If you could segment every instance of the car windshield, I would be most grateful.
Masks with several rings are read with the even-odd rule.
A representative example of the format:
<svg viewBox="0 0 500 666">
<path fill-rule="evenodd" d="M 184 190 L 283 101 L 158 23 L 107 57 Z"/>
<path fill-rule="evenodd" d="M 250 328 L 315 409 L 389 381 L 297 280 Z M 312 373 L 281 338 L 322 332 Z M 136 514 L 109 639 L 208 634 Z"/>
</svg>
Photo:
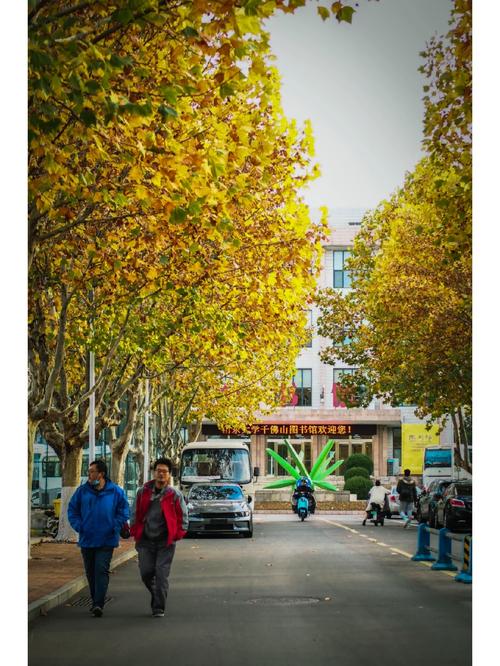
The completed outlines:
<svg viewBox="0 0 500 666">
<path fill-rule="evenodd" d="M 195 449 L 188 449 L 182 452 L 180 476 L 181 482 L 186 481 L 205 480 L 214 480 L 218 479 L 240 483 L 247 483 L 251 481 L 249 453 L 247 449 L 214 448 L 202 447 Z"/>
<path fill-rule="evenodd" d="M 243 500 L 244 498 L 242 490 L 237 486 L 227 485 L 223 486 L 213 485 L 199 485 L 192 488 L 189 494 L 189 500 Z"/>
</svg>

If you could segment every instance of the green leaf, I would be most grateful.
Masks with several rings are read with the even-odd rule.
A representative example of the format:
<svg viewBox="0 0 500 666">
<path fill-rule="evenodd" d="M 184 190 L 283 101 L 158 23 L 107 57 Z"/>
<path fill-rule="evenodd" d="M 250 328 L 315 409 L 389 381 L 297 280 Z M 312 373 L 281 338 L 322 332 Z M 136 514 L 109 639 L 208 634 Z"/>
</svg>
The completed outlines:
<svg viewBox="0 0 500 666">
<path fill-rule="evenodd" d="M 94 94 L 100 91 L 101 87 L 100 83 L 94 80 L 88 80 L 85 84 L 86 89 L 90 94 Z"/>
<path fill-rule="evenodd" d="M 85 125 L 85 126 L 89 127 L 97 123 L 97 119 L 95 114 L 93 110 L 89 108 L 84 108 L 80 114 L 80 118 Z"/>
<path fill-rule="evenodd" d="M 232 85 L 226 82 L 220 86 L 219 91 L 221 97 L 224 98 L 229 97 L 235 95 L 235 91 Z"/>
<path fill-rule="evenodd" d="M 300 479 L 300 475 L 296 469 L 291 465 L 283 458 L 273 450 L 267 447 L 266 451 L 292 476 L 296 479 Z"/>
<path fill-rule="evenodd" d="M 184 221 L 186 219 L 187 215 L 187 211 L 184 209 L 180 207 L 175 207 L 177 208 L 174 208 L 170 216 L 170 221 L 174 224 L 180 223 Z"/>
<path fill-rule="evenodd" d="M 282 480 L 268 484 L 265 485 L 264 488 L 269 489 L 277 488 L 281 488 L 289 486 L 293 486 L 296 482 L 296 478 L 289 478 Z"/>
<path fill-rule="evenodd" d="M 127 8 L 123 8 L 118 10 L 112 14 L 111 19 L 120 23 L 124 25 L 128 24 L 134 17 L 133 12 Z"/>
<path fill-rule="evenodd" d="M 335 462 L 332 466 L 316 474 L 314 478 L 314 482 L 317 482 L 318 480 L 322 480 L 333 473 L 337 468 L 341 466 L 344 461 L 342 460 L 338 460 L 340 461 Z"/>
<path fill-rule="evenodd" d="M 334 440 L 329 440 L 319 455 L 310 473 L 310 478 L 315 478 L 316 473 L 320 468 L 324 460 L 330 451 L 334 444 Z"/>
<path fill-rule="evenodd" d="M 338 13 L 337 11 L 336 17 L 339 22 L 344 21 L 349 23 L 350 25 L 352 22 L 352 16 L 355 11 L 352 7 L 346 6 L 344 6 Z"/>
<path fill-rule="evenodd" d="M 330 16 L 330 13 L 327 7 L 320 6 L 318 7 L 317 8 L 317 12 L 320 16 L 323 21 L 328 20 Z"/>
<path fill-rule="evenodd" d="M 305 476 L 309 479 L 309 474 L 306 469 L 303 462 L 298 455 L 294 448 L 289 441 L 285 439 L 285 443 L 290 453 L 291 458 L 293 459 L 296 465 L 298 470 L 300 471 L 301 475 Z"/>
<path fill-rule="evenodd" d="M 336 491 L 338 490 L 338 487 L 325 481 L 316 481 L 313 483 L 319 487 L 325 490 Z"/>
<path fill-rule="evenodd" d="M 178 93 L 174 87 L 168 86 L 161 86 L 160 91 L 165 100 L 171 105 L 175 105 L 177 103 Z"/>
<path fill-rule="evenodd" d="M 177 111 L 171 107 L 166 105 L 161 105 L 158 107 L 158 111 L 164 119 L 166 119 L 170 117 L 177 118 L 178 116 Z"/>
<path fill-rule="evenodd" d="M 187 39 L 200 37 L 199 36 L 199 34 L 197 30 L 191 26 L 186 26 L 181 32 Z"/>
</svg>

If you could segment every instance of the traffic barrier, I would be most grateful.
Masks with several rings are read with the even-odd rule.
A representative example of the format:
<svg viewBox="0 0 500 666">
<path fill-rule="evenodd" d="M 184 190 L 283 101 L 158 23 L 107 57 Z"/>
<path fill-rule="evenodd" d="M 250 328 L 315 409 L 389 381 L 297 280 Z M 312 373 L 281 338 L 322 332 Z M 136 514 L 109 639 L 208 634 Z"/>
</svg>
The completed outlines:
<svg viewBox="0 0 500 666">
<path fill-rule="evenodd" d="M 422 523 L 417 527 L 417 549 L 415 555 L 411 559 L 415 561 L 436 561 L 435 557 L 431 555 L 430 538 L 430 528 L 426 524 Z"/>
<path fill-rule="evenodd" d="M 431 567 L 431 569 L 440 570 L 457 571 L 457 567 L 452 563 L 451 542 L 455 536 L 446 528 L 439 529 L 438 554 L 438 560 Z"/>
<path fill-rule="evenodd" d="M 463 562 L 462 571 L 455 576 L 455 581 L 464 583 L 468 584 L 472 583 L 472 537 L 467 535 L 464 539 Z"/>
</svg>

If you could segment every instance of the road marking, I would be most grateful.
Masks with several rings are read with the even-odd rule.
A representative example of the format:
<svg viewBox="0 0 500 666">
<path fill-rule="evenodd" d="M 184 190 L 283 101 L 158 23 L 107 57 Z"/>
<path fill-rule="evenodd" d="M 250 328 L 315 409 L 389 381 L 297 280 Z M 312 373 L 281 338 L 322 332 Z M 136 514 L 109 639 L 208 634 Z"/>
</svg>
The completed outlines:
<svg viewBox="0 0 500 666">
<path fill-rule="evenodd" d="M 389 548 L 392 552 L 393 555 L 402 555 L 407 558 L 411 560 L 413 556 L 412 554 L 393 547 L 389 545 L 382 542 L 378 542 L 377 540 L 348 527 L 339 523 L 323 518 L 318 518 L 320 520 L 354 533 L 378 545 Z M 450 577 L 454 578 L 457 574 L 454 572 L 441 570 L 440 572 Z M 430 568 L 434 562 L 420 561 L 419 564 L 422 564 Z"/>
<path fill-rule="evenodd" d="M 394 553 L 400 554 L 406 557 L 411 559 L 412 555 L 406 552 L 393 547 L 391 547 L 391 551 L 396 552 Z"/>
</svg>

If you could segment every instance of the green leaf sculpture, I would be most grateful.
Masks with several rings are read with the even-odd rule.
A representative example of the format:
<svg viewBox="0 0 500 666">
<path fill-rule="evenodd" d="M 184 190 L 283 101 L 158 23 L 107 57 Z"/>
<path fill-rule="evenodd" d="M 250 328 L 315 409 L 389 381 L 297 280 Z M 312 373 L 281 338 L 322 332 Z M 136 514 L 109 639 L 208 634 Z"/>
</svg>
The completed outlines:
<svg viewBox="0 0 500 666">
<path fill-rule="evenodd" d="M 343 460 L 338 461 L 331 465 L 334 455 L 331 451 L 334 444 L 334 440 L 329 440 L 319 455 L 310 472 L 308 472 L 303 461 L 303 453 L 298 454 L 288 440 L 284 440 L 295 467 L 272 449 L 266 448 L 267 453 L 273 457 L 283 469 L 285 469 L 291 476 L 271 483 L 266 485 L 265 488 L 272 489 L 283 488 L 289 486 L 293 486 L 300 477 L 305 477 L 309 479 L 313 488 L 316 486 L 325 490 L 334 491 L 338 491 L 337 487 L 323 480 L 328 476 L 334 472 L 343 462 Z"/>
</svg>

